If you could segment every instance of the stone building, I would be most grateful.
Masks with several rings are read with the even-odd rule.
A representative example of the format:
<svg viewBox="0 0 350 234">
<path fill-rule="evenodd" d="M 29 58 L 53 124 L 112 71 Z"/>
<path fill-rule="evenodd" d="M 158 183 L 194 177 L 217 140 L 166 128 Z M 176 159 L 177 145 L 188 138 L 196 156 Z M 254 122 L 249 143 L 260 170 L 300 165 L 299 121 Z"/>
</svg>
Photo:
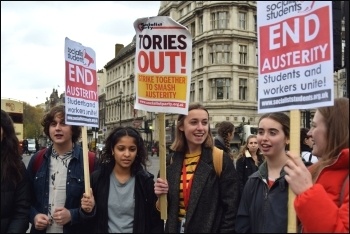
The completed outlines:
<svg viewBox="0 0 350 234">
<path fill-rule="evenodd" d="M 236 127 L 245 121 L 256 125 L 260 116 L 257 112 L 258 88 L 257 7 L 256 1 L 161 1 L 158 16 L 168 16 L 188 28 L 193 37 L 192 58 L 192 74 L 190 88 L 190 102 L 201 102 L 208 108 L 210 116 L 210 127 L 214 129 L 222 120 L 231 121 Z M 155 118 L 156 113 L 133 110 L 133 103 L 135 95 L 134 82 L 135 36 L 133 40 L 128 46 L 115 44 L 115 57 L 105 65 L 106 78 L 105 97 L 105 120 L 104 124 L 107 133 L 116 126 L 123 125 L 133 125 L 142 129 L 146 126 L 146 122 L 155 129 L 157 129 Z M 343 70 L 334 74 L 335 89 L 335 96 L 343 96 Z M 175 122 L 177 114 L 166 114 L 166 126 L 172 126 Z M 146 141 L 159 139 L 156 131 L 149 133 L 143 133 Z M 305 117 L 312 117 L 312 113 L 306 116 L 306 110 L 301 110 L 302 124 L 306 122 Z"/>
</svg>

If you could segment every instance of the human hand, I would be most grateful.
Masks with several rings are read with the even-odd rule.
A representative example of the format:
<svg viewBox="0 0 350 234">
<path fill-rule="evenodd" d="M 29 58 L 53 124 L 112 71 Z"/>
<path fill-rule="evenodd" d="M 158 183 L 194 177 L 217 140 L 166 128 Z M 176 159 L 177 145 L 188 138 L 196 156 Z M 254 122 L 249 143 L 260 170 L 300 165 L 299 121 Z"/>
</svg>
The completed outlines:
<svg viewBox="0 0 350 234">
<path fill-rule="evenodd" d="M 90 194 L 84 193 L 83 196 L 81 200 L 81 208 L 87 213 L 93 212 L 92 211 L 95 205 L 95 202 L 92 190 L 90 187 Z"/>
<path fill-rule="evenodd" d="M 71 215 L 69 210 L 64 207 L 59 207 L 57 208 L 56 208 L 52 216 L 54 220 L 57 224 L 62 225 L 62 226 L 71 221 Z"/>
<path fill-rule="evenodd" d="M 156 194 L 158 198 L 163 194 L 167 194 L 168 192 L 168 183 L 167 181 L 160 178 L 157 178 L 156 183 L 155 181 L 154 188 L 155 194 Z"/>
<path fill-rule="evenodd" d="M 308 189 L 313 186 L 312 178 L 311 174 L 307 168 L 304 164 L 300 155 L 294 154 L 289 151 L 286 153 L 289 158 L 286 163 L 287 164 L 283 167 L 286 173 L 285 177 L 286 181 L 289 183 L 289 186 L 293 192 L 297 195 L 301 194 L 302 193 Z"/>
<path fill-rule="evenodd" d="M 39 213 L 41 214 L 37 214 L 34 218 L 34 225 L 35 229 L 39 230 L 43 230 L 47 228 L 47 227 L 50 223 L 49 217 L 47 215 L 43 214 Z"/>
</svg>

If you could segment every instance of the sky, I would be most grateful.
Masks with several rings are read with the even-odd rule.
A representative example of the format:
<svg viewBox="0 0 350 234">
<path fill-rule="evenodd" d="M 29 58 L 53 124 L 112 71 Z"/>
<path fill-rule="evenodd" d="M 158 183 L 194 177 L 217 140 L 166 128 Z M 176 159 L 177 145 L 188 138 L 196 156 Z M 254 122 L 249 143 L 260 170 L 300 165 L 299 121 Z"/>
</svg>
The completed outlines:
<svg viewBox="0 0 350 234">
<path fill-rule="evenodd" d="M 102 69 L 115 56 L 114 52 L 115 44 L 119 43 L 125 46 L 130 43 L 135 34 L 133 23 L 139 18 L 157 16 L 161 1 L 136 1 L 132 2 L 122 1 L 88 1 L 78 2 L 64 1 L 60 2 L 56 1 L 51 2 L 41 1 L 22 2 L 14 1 L 1 1 L 1 98 L 9 98 L 23 101 L 33 106 L 44 103 L 54 88 L 58 90 L 59 95 L 64 92 L 65 81 L 64 54 L 65 38 L 68 38 L 94 50 L 96 54 L 96 70 Z"/>
</svg>

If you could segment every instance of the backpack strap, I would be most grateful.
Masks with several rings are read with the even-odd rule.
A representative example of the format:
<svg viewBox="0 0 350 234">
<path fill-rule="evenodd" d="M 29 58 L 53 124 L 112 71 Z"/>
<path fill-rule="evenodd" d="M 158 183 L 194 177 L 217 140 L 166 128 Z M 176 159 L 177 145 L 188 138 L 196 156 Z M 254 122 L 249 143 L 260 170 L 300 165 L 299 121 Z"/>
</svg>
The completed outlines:
<svg viewBox="0 0 350 234">
<path fill-rule="evenodd" d="M 220 149 L 215 146 L 213 148 L 213 162 L 216 173 L 219 178 L 220 176 L 222 171 L 223 161 L 223 150 Z"/>
<path fill-rule="evenodd" d="M 37 172 L 43 161 L 43 157 L 46 152 L 47 148 L 43 148 L 45 149 L 40 150 L 35 157 L 33 166 L 32 167 L 33 173 L 35 174 Z"/>
<path fill-rule="evenodd" d="M 311 162 L 312 156 L 312 152 L 311 154 L 310 152 L 308 162 L 312 163 Z"/>
</svg>

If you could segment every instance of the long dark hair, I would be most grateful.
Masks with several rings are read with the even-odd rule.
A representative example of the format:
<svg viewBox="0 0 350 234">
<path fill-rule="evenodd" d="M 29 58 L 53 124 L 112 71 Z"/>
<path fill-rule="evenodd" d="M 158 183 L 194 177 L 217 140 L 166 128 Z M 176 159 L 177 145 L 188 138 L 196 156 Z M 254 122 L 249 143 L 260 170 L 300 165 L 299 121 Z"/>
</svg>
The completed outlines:
<svg viewBox="0 0 350 234">
<path fill-rule="evenodd" d="M 16 184 L 22 180 L 21 170 L 23 166 L 22 159 L 20 153 L 19 145 L 19 141 L 15 133 L 15 130 L 13 122 L 10 116 L 3 110 L 1 110 L 1 127 L 3 131 L 3 138 L 1 141 L 1 182 L 6 180 L 10 180 Z"/>
<path fill-rule="evenodd" d="M 146 148 L 143 139 L 140 134 L 138 130 L 130 126 L 119 126 L 113 130 L 105 140 L 105 145 L 100 156 L 100 162 L 101 168 L 105 167 L 105 170 L 102 170 L 102 173 L 106 173 L 109 175 L 113 169 L 115 165 L 115 159 L 112 154 L 114 146 L 117 144 L 122 137 L 127 136 L 134 138 L 134 142 L 137 147 L 137 154 L 134 162 L 131 167 L 131 175 L 135 175 L 138 171 L 143 169 L 147 170 L 148 156 Z"/>
<path fill-rule="evenodd" d="M 301 128 L 300 131 L 300 153 L 302 153 L 304 151 L 310 152 L 312 151 L 312 147 L 311 149 L 310 146 L 305 143 L 305 139 L 308 139 L 310 136 L 307 135 L 309 131 L 309 129 L 307 128 Z"/>
<path fill-rule="evenodd" d="M 228 121 L 224 121 L 220 123 L 218 129 L 218 135 L 221 136 L 224 141 L 226 148 L 226 150 L 225 151 L 231 154 L 230 144 L 230 140 L 228 138 L 228 134 L 234 134 L 235 127 L 234 124 Z"/>
</svg>

